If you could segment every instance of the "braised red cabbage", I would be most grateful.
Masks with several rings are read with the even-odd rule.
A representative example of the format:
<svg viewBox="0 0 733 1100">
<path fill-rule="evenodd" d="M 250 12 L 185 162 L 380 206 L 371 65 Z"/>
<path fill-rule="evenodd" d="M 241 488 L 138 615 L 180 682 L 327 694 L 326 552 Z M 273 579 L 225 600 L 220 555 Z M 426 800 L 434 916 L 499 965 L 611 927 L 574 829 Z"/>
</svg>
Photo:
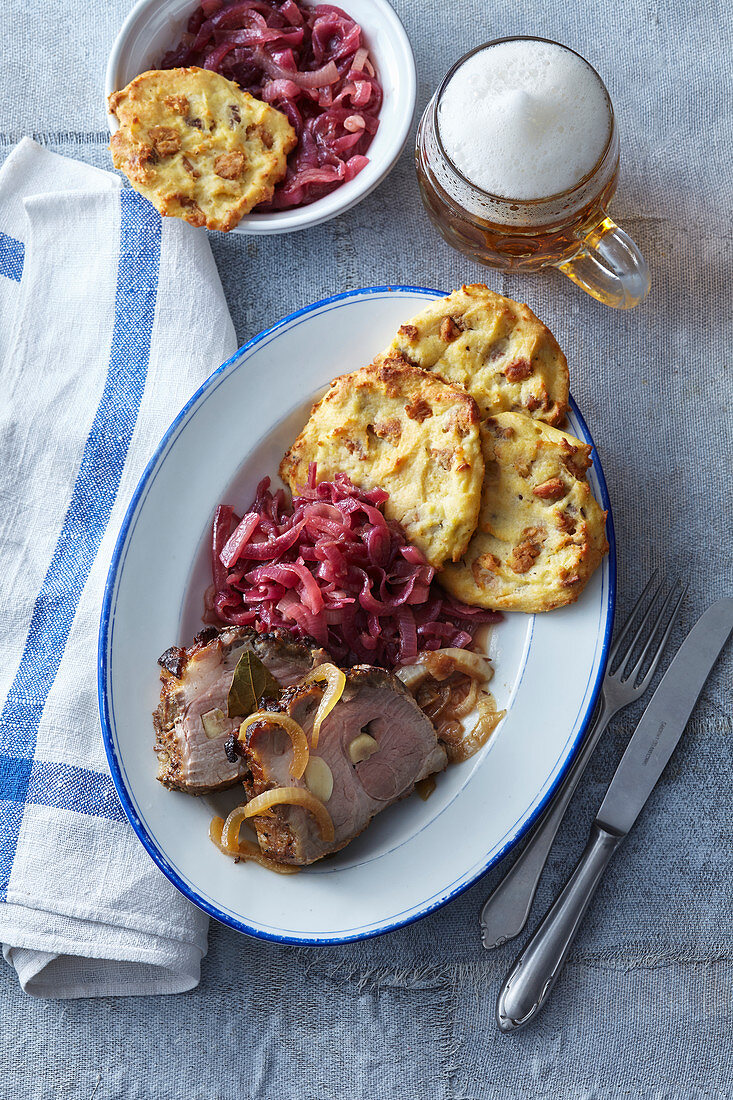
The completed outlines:
<svg viewBox="0 0 733 1100">
<path fill-rule="evenodd" d="M 389 668 L 414 659 L 419 652 L 449 647 L 468 648 L 477 625 L 502 619 L 499 613 L 461 605 L 445 593 L 434 580 L 435 572 L 418 549 L 407 542 L 400 526 L 386 519 L 382 510 L 389 494 L 380 489 L 365 491 L 356 488 L 344 474 L 337 474 L 333 482 L 316 483 L 315 466 L 310 467 L 308 484 L 290 504 L 283 490 L 271 491 L 269 477 L 260 482 L 253 505 L 241 519 L 229 505 L 218 506 L 212 528 L 212 585 L 207 593 L 206 618 L 212 622 L 252 626 L 263 632 L 282 627 L 300 636 L 309 636 L 328 649 L 339 664 L 367 663 Z"/>
<path fill-rule="evenodd" d="M 286 178 L 277 186 L 272 200 L 255 207 L 257 213 L 310 204 L 357 175 L 368 162 L 366 154 L 377 128 L 383 92 L 358 24 L 339 8 L 326 3 L 311 7 L 293 0 L 205 0 L 190 18 L 181 42 L 161 59 L 160 68 L 197 66 L 214 70 L 286 114 L 298 135 L 298 144 L 288 158 Z"/>
</svg>

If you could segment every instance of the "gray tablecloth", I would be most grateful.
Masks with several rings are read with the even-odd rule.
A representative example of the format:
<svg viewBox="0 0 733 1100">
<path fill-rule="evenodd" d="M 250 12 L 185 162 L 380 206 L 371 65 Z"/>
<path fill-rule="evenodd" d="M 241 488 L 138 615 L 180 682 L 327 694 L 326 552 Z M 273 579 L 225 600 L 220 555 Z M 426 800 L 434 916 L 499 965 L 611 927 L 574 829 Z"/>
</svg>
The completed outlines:
<svg viewBox="0 0 733 1100">
<path fill-rule="evenodd" d="M 535 1026 L 512 1038 L 500 1037 L 493 1024 L 493 998 L 516 947 L 485 954 L 477 936 L 477 910 L 500 873 L 498 869 L 448 907 L 403 931 L 358 945 L 316 950 L 270 946 L 213 924 L 200 988 L 181 997 L 61 1003 L 24 997 L 10 968 L 0 967 L 0 1095 L 74 1100 L 340 1098 L 395 1100 L 399 1098 L 725 1098 L 733 1096 L 733 934 L 730 658 L 718 664 L 682 743 L 631 837 L 610 866 L 550 1005 Z M 653 292 L 628 315 L 607 310 L 557 275 L 504 279 L 453 254 L 428 225 L 420 204 L 409 147 L 387 182 L 351 213 L 309 232 L 270 238 L 214 237 L 213 247 L 241 342 L 305 303 L 345 289 L 390 281 L 447 288 L 478 279 L 531 305 L 553 330 L 569 357 L 573 392 L 596 439 L 613 501 L 619 556 L 619 614 L 623 616 L 653 565 L 691 582 L 678 639 L 711 600 L 731 590 L 730 228 L 730 121 L 725 99 L 731 23 L 723 0 L 699 2 L 556 0 L 535 4 L 399 0 L 395 4 L 413 43 L 419 76 L 418 111 L 453 59 L 481 40 L 519 32 L 553 37 L 576 48 L 598 68 L 612 93 L 622 136 L 622 176 L 613 211 L 642 247 L 653 273 Z M 4 59 L 0 79 L 0 153 L 26 133 L 57 151 L 108 167 L 102 90 L 104 61 L 130 0 L 83 6 L 64 0 L 6 0 L 0 13 Z M 637 704 L 614 724 L 583 782 L 551 858 L 534 910 L 541 915 L 584 845 L 587 827 L 641 708 Z"/>
</svg>

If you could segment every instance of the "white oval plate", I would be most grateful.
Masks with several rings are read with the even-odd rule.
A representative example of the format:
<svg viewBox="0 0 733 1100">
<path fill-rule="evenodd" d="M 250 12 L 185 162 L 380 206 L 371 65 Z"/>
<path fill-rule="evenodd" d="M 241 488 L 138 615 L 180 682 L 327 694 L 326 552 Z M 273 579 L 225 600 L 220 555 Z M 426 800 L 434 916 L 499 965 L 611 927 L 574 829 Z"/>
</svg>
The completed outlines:
<svg viewBox="0 0 733 1100">
<path fill-rule="evenodd" d="M 490 651 L 496 672 L 492 687 L 498 705 L 509 712 L 486 747 L 469 761 L 449 768 L 426 803 L 414 795 L 387 810 L 342 853 L 295 876 L 277 876 L 252 864 L 235 864 L 209 843 L 209 818 L 241 800 L 236 790 L 205 799 L 167 791 L 157 782 L 151 719 L 159 694 L 157 656 L 172 644 L 189 644 L 200 625 L 201 598 L 207 583 L 208 538 L 213 510 L 220 501 L 246 508 L 261 477 L 276 472 L 280 457 L 306 419 L 312 402 L 334 376 L 360 367 L 389 342 L 397 327 L 441 293 L 413 287 L 376 287 L 345 293 L 300 310 L 249 342 L 208 379 L 173 422 L 138 485 L 123 524 L 110 569 L 100 624 L 99 693 L 105 744 L 113 778 L 126 814 L 147 851 L 179 890 L 218 920 L 257 937 L 295 943 L 336 943 L 366 937 L 394 929 L 431 912 L 472 884 L 513 846 L 536 819 L 565 772 L 586 728 L 600 687 L 613 625 L 615 558 L 612 520 L 607 520 L 611 551 L 575 605 L 538 617 L 512 613 L 491 632 Z M 596 455 L 589 479 L 596 497 L 610 508 L 601 468 Z M 592 438 L 574 404 L 569 417 L 569 431 L 590 443 Z"/>
</svg>

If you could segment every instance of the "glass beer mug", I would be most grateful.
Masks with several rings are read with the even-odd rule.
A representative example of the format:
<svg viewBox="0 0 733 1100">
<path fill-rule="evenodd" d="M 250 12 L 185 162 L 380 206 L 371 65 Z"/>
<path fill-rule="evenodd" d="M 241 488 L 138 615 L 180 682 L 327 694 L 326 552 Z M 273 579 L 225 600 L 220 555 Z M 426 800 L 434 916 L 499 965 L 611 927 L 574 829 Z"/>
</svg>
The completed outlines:
<svg viewBox="0 0 733 1100">
<path fill-rule="evenodd" d="M 619 177 L 619 142 L 611 101 L 603 82 L 593 68 L 574 51 L 545 39 L 520 36 L 486 43 L 467 54 L 452 67 L 428 105 L 419 124 L 416 147 L 417 174 L 423 201 L 431 220 L 450 245 L 482 264 L 509 272 L 532 272 L 553 265 L 596 299 L 614 308 L 628 309 L 639 303 L 650 288 L 648 268 L 636 244 L 606 213 Z"/>
</svg>

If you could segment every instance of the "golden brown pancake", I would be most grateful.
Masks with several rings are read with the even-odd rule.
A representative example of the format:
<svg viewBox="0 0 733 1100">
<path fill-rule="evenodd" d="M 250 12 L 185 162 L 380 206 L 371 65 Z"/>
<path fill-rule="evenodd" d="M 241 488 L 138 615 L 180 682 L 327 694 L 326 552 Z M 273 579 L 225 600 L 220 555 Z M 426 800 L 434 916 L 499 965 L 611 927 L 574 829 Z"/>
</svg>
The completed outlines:
<svg viewBox="0 0 733 1100">
<path fill-rule="evenodd" d="M 334 380 L 324 398 L 314 407 L 309 421 L 281 463 L 280 474 L 293 492 L 306 483 L 309 463 L 316 463 L 318 480 L 332 480 L 335 474 L 342 471 L 361 489 L 383 488 L 389 494 L 384 513 L 401 524 L 409 541 L 421 549 L 430 564 L 438 568 L 446 560 L 457 560 L 466 548 L 476 526 L 484 471 L 477 405 L 469 395 L 432 374 L 398 360 L 386 360 Z"/>
<path fill-rule="evenodd" d="M 481 283 L 464 286 L 429 306 L 410 321 L 401 326 L 395 338 L 381 357 L 400 355 L 407 361 L 439 375 L 450 383 L 462 386 L 476 401 L 482 416 L 505 411 L 522 411 L 537 419 L 556 425 L 562 424 L 568 405 L 568 369 L 565 357 L 550 331 L 527 306 L 494 293 Z"/>
<path fill-rule="evenodd" d="M 605 533 L 605 513 L 592 495 L 585 475 L 590 462 L 590 447 L 566 433 L 521 414 L 507 412 L 486 420 L 482 428 L 486 471 L 478 527 L 461 561 L 447 564 L 437 579 L 449 593 L 466 603 L 499 610 L 533 612 L 547 611 L 574 602 L 609 548 Z"/>
<path fill-rule="evenodd" d="M 287 153 L 298 143 L 295 132 L 284 114 L 242 91 L 235 83 L 212 71 L 194 67 L 145 72 L 108 99 L 110 108 L 121 125 L 110 141 L 114 164 L 127 176 L 134 188 L 151 201 L 162 215 L 180 217 L 191 224 L 225 232 L 233 228 L 256 204 L 271 199 L 276 185 L 285 175 Z"/>
</svg>

